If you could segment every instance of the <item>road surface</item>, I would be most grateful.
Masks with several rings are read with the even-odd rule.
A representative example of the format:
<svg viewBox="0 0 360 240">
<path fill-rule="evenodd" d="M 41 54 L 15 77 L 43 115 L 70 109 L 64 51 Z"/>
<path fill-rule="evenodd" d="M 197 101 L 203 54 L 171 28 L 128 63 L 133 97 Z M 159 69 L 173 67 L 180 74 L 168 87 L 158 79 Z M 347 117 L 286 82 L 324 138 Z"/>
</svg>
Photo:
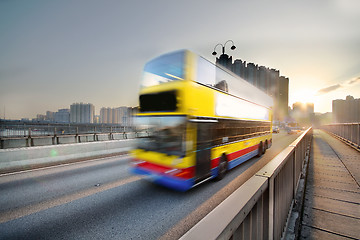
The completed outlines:
<svg viewBox="0 0 360 240">
<path fill-rule="evenodd" d="M 209 181 L 185 193 L 177 192 L 152 184 L 138 176 L 130 175 L 129 170 L 129 156 L 122 156 L 99 159 L 90 161 L 35 170 L 14 174 L 0 175 L 0 239 L 167 239 L 176 239 L 181 236 L 269 161 L 298 137 L 301 133 L 290 135 L 282 132 L 273 136 L 273 146 L 260 158 L 254 158 L 227 173 L 224 179 L 220 181 Z"/>
</svg>

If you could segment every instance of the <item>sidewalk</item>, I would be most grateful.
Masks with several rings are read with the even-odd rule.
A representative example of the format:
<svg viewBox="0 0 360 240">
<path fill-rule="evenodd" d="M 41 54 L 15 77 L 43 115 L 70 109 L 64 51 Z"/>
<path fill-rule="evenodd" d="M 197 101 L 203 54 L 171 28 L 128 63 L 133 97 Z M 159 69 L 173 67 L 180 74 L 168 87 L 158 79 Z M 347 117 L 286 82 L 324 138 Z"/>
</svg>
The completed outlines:
<svg viewBox="0 0 360 240">
<path fill-rule="evenodd" d="M 335 138 L 320 130 L 314 130 L 312 151 L 309 166 L 305 194 L 304 210 L 302 218 L 300 239 L 360 239 L 360 153 Z"/>
</svg>

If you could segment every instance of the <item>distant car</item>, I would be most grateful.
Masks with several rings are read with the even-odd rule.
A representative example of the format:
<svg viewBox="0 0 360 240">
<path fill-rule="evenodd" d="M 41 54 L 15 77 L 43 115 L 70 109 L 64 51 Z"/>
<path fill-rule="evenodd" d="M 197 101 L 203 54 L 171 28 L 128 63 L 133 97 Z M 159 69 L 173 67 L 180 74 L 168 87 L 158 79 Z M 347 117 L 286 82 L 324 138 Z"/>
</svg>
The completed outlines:
<svg viewBox="0 0 360 240">
<path fill-rule="evenodd" d="M 298 132 L 299 131 L 293 128 L 287 128 L 287 133 L 290 134 L 297 134 Z"/>
<path fill-rule="evenodd" d="M 273 126 L 272 128 L 272 132 L 275 133 L 279 133 L 280 131 L 279 127 L 277 126 Z"/>
</svg>

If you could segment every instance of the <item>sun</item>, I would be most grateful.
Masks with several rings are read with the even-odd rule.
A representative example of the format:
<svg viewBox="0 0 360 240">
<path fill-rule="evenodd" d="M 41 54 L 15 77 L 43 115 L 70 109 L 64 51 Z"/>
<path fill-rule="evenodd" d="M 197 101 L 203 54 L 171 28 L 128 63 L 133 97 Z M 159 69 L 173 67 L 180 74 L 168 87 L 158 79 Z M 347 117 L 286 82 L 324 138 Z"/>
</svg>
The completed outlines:
<svg viewBox="0 0 360 240">
<path fill-rule="evenodd" d="M 295 91 L 292 95 L 292 101 L 289 102 L 296 103 L 294 102 L 308 103 L 312 103 L 315 105 L 319 104 L 319 96 L 315 95 L 317 91 L 312 89 L 301 89 L 297 91 Z"/>
</svg>

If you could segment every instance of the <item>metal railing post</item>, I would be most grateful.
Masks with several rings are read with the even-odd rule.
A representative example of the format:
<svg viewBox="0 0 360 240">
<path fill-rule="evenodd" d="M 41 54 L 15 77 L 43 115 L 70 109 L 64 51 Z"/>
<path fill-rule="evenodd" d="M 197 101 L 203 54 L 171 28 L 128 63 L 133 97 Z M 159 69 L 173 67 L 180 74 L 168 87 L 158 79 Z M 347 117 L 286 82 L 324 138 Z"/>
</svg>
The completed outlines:
<svg viewBox="0 0 360 240">
<path fill-rule="evenodd" d="M 292 157 L 293 159 L 293 194 L 293 198 L 295 198 L 297 189 L 297 186 L 299 181 L 298 174 L 299 170 L 298 169 L 301 162 L 302 157 L 302 153 L 303 149 L 302 147 L 303 141 L 299 142 L 300 146 L 301 151 L 300 152 L 297 146 L 296 148 L 295 146 L 294 152 Z M 298 154 L 299 155 L 301 156 L 299 158 Z"/>
<path fill-rule="evenodd" d="M 274 186 L 274 177 L 271 177 L 269 180 L 269 217 L 269 226 L 268 230 L 269 230 L 268 234 L 268 238 L 269 240 L 273 240 L 274 238 L 274 203 L 275 205 L 274 196 L 274 191 L 275 193 Z"/>
<path fill-rule="evenodd" d="M 359 149 L 360 147 L 360 123 L 358 123 L 357 126 L 357 145 Z"/>
</svg>

